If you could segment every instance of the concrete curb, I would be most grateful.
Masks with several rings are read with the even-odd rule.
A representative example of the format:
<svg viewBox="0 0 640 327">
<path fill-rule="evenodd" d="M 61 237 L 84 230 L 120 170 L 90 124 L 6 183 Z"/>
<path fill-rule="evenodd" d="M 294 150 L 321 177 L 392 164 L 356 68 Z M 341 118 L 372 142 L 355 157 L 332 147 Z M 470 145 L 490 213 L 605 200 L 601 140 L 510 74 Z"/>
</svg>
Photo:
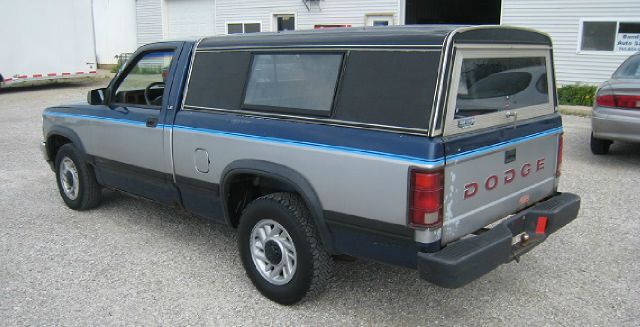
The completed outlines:
<svg viewBox="0 0 640 327">
<path fill-rule="evenodd" d="M 559 108 L 559 112 L 564 115 L 570 115 L 584 117 L 591 117 L 592 115 L 592 108 L 590 107 L 582 106 L 578 106 L 560 105 Z"/>
</svg>

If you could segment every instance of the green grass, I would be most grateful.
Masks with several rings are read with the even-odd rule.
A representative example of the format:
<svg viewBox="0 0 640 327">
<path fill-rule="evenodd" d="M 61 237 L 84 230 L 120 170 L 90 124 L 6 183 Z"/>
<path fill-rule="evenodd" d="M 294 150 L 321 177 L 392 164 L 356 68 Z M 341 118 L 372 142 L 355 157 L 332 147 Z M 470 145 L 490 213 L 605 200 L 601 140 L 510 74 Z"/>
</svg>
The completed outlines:
<svg viewBox="0 0 640 327">
<path fill-rule="evenodd" d="M 584 85 L 577 84 L 575 85 L 568 85 L 558 88 L 558 98 L 560 105 L 588 106 L 591 107 L 595 98 L 596 86 Z"/>
</svg>

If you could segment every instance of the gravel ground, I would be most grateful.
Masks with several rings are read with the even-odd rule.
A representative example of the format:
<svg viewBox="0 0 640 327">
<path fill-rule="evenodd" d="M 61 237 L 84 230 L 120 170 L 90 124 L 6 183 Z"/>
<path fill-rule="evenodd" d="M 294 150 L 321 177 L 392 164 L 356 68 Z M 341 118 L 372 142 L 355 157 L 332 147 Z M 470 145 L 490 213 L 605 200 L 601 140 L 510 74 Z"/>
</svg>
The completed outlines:
<svg viewBox="0 0 640 327">
<path fill-rule="evenodd" d="M 291 307 L 280 306 L 263 298 L 246 278 L 237 255 L 235 231 L 146 201 L 127 197 L 115 192 L 107 192 L 102 206 L 89 212 L 75 212 L 65 207 L 57 192 L 53 174 L 39 153 L 38 145 L 41 140 L 41 110 L 47 106 L 84 99 L 88 90 L 97 84 L 67 84 L 0 91 L 0 282 L 0 325 L 255 325 L 259 324 L 318 325 L 511 325 L 517 324 L 619 326 L 640 324 L 640 274 L 639 253 L 640 215 L 638 211 L 640 171 L 640 145 L 614 144 L 610 156 L 594 157 L 588 149 L 590 126 L 589 119 L 565 116 L 565 159 L 561 189 L 579 194 L 583 200 L 580 217 L 523 258 L 521 262 L 504 265 L 474 283 L 457 290 L 442 289 L 419 280 L 415 271 L 362 260 L 338 263 L 330 287 L 315 300 Z"/>
</svg>

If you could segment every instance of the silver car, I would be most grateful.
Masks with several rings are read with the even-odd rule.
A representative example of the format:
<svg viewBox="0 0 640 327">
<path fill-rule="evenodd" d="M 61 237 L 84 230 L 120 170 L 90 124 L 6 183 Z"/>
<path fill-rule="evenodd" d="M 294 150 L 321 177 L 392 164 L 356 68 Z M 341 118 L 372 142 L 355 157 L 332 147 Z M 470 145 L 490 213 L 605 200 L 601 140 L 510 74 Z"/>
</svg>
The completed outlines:
<svg viewBox="0 0 640 327">
<path fill-rule="evenodd" d="M 640 142 L 640 53 L 636 53 L 623 62 L 610 79 L 601 84 L 596 93 L 596 100 L 594 106 L 592 122 L 591 149 L 594 154 L 607 154 L 610 146 L 614 141 Z"/>
</svg>

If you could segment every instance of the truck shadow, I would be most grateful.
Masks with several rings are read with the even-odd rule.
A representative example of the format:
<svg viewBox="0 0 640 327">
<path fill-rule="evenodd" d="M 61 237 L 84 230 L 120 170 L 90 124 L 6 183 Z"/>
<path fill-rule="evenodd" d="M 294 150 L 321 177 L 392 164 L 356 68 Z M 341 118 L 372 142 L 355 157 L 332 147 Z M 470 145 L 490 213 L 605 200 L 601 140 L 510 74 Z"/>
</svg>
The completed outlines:
<svg viewBox="0 0 640 327">
<path fill-rule="evenodd" d="M 328 306 L 342 315 L 363 306 L 376 308 L 377 314 L 401 318 L 407 311 L 422 315 L 436 314 L 440 316 L 454 314 L 465 306 L 471 306 L 477 308 L 490 305 L 477 297 L 487 298 L 504 297 L 501 293 L 507 292 L 506 287 L 491 287 L 490 278 L 508 284 L 514 280 L 512 269 L 523 270 L 522 266 L 501 268 L 491 273 L 489 280 L 484 278 L 460 289 L 454 290 L 444 289 L 420 280 L 416 270 L 389 265 L 362 259 L 358 259 L 350 263 L 342 260 L 335 261 L 333 276 L 326 290 L 315 299 L 290 307 L 279 307 L 284 310 L 313 310 L 319 305 Z M 149 201 L 133 198 L 115 191 L 105 191 L 102 204 L 98 210 L 109 212 L 108 219 L 125 219 L 146 231 L 163 235 L 163 242 L 174 243 L 170 246 L 185 248 L 192 252 L 194 262 L 186 262 L 187 265 L 204 265 L 196 258 L 216 256 L 210 269 L 230 274 L 229 279 L 237 279 L 232 283 L 242 285 L 244 292 L 253 290 L 253 286 L 245 275 L 236 250 L 237 231 L 230 227 L 212 222 L 175 208 L 168 209 Z M 257 291 L 250 293 L 259 300 L 263 300 Z M 213 278 L 209 276 L 192 276 L 196 278 Z M 197 246 L 206 241 L 206 247 Z M 411 297 L 416 301 L 407 301 Z M 216 287 L 212 280 L 211 287 Z M 413 303 L 408 308 L 406 303 Z"/>
</svg>

